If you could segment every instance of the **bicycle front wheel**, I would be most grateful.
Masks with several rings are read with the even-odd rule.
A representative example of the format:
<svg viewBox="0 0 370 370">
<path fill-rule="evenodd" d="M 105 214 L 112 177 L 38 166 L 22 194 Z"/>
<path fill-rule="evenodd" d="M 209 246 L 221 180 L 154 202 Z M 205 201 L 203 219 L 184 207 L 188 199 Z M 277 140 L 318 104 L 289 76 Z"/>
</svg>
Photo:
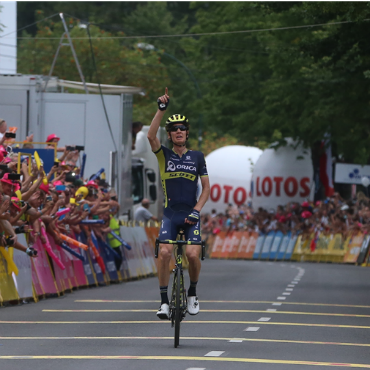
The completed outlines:
<svg viewBox="0 0 370 370">
<path fill-rule="evenodd" d="M 177 270 L 176 268 L 176 276 L 174 276 L 174 279 L 176 279 L 176 283 L 175 304 L 175 330 L 174 343 L 174 347 L 177 348 L 179 344 L 180 334 L 181 309 L 181 296 L 180 292 L 181 288 L 181 272 L 179 267 Z"/>
</svg>

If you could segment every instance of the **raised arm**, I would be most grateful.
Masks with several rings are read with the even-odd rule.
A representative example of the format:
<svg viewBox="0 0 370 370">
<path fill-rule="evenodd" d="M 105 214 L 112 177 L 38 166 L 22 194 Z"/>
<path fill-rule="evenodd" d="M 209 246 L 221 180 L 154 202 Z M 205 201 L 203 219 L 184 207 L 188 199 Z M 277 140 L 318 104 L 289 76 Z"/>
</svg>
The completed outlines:
<svg viewBox="0 0 370 370">
<path fill-rule="evenodd" d="M 161 121 L 164 115 L 166 110 L 169 103 L 168 88 L 166 87 L 164 95 L 158 98 L 157 103 L 158 101 L 158 109 L 151 123 L 150 128 L 149 128 L 147 137 L 151 146 L 153 152 L 156 152 L 161 146 L 159 139 L 157 137 L 157 133 L 160 126 Z"/>
</svg>

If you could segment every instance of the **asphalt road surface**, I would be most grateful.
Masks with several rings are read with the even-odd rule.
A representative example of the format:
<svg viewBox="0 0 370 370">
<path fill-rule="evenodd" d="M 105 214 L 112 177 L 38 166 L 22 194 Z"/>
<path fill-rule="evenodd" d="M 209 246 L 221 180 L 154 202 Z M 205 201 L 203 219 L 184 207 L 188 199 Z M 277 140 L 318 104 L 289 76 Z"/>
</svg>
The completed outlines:
<svg viewBox="0 0 370 370">
<path fill-rule="evenodd" d="M 370 268 L 331 264 L 218 260 L 205 260 L 203 264 L 198 289 L 201 312 L 196 316 L 187 316 L 181 326 L 180 346 L 175 350 L 173 337 L 174 331 L 169 322 L 157 320 L 155 313 L 159 305 L 159 291 L 157 277 L 103 287 L 79 290 L 60 298 L 48 299 L 37 303 L 0 309 L 0 370 L 40 370 L 151 369 L 192 370 L 209 369 L 226 370 L 241 369 L 262 370 L 349 368 L 370 368 Z"/>
</svg>

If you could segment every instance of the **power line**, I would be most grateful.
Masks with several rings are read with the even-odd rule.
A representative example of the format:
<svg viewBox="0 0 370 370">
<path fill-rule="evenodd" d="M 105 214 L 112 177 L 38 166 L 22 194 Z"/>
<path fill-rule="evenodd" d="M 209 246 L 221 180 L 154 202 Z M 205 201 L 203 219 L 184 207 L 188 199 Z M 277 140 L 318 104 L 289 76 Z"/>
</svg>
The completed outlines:
<svg viewBox="0 0 370 370">
<path fill-rule="evenodd" d="M 6 34 L 2 36 L 0 36 L 0 38 L 6 38 L 6 36 L 8 36 L 14 33 L 17 33 L 27 28 L 37 24 L 46 20 L 54 17 L 60 14 L 56 13 L 43 19 L 26 26 L 23 27 L 19 29 Z"/>
<path fill-rule="evenodd" d="M 122 39 L 155 38 L 161 38 L 182 37 L 205 36 L 211 36 L 233 34 L 239 34 L 252 33 L 274 31 L 279 31 L 293 29 L 313 28 L 314 27 L 330 26 L 342 24 L 359 23 L 355 21 L 344 21 L 340 22 L 336 22 L 317 24 L 285 27 L 264 29 L 245 30 L 235 31 L 216 32 L 202 33 L 183 34 L 165 35 L 152 35 L 130 36 L 103 36 L 91 37 L 91 39 L 101 40 L 106 39 Z M 38 37 L 37 40 L 52 39 L 58 39 L 60 38 L 44 37 Z M 71 37 L 75 40 L 80 40 L 89 39 L 88 37 Z M 27 37 L 16 37 L 19 39 L 27 39 Z M 365 19 L 362 21 L 369 21 L 370 19 Z"/>
</svg>

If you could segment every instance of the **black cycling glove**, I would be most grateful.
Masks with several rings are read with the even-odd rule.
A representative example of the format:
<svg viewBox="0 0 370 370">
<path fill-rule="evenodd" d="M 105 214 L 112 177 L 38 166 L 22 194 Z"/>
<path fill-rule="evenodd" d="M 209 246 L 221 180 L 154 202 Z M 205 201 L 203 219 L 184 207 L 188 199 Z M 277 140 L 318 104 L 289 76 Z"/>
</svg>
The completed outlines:
<svg viewBox="0 0 370 370">
<path fill-rule="evenodd" d="M 168 97 L 168 99 L 167 103 L 160 102 L 162 101 L 159 99 L 157 99 L 158 107 L 159 110 L 164 111 L 166 110 L 168 106 L 170 101 Z"/>
<path fill-rule="evenodd" d="M 192 211 L 187 218 L 187 220 L 193 222 L 197 223 L 199 221 L 200 213 L 200 212 L 194 209 Z"/>
</svg>

